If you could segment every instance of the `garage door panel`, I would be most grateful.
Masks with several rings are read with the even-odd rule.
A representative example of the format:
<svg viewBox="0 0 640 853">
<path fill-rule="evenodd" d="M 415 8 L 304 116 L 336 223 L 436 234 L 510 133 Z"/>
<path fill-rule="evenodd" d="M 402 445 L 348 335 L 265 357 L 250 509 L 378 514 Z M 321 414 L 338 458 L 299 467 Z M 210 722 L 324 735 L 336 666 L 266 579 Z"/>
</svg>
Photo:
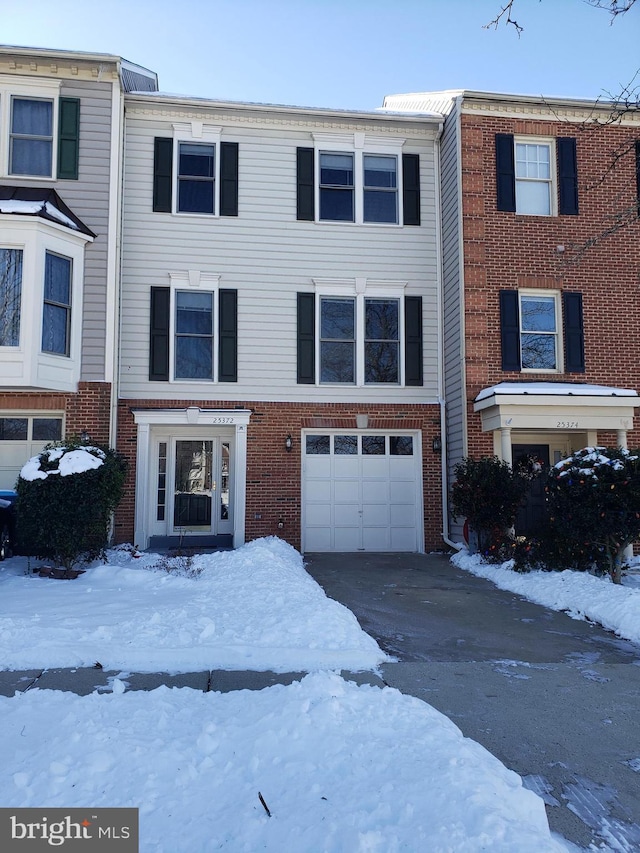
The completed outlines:
<svg viewBox="0 0 640 853">
<path fill-rule="evenodd" d="M 363 484 L 363 503 L 370 504 L 388 504 L 390 500 L 390 492 L 389 483 L 385 481 L 378 481 L 368 481 Z"/>
<path fill-rule="evenodd" d="M 358 505 L 350 504 L 343 505 L 336 505 L 334 515 L 334 523 L 336 527 L 349 526 L 360 527 L 360 511 Z"/>
<path fill-rule="evenodd" d="M 415 528 L 417 521 L 417 516 L 415 504 L 404 504 L 400 505 L 390 505 L 389 510 L 389 518 L 391 527 L 408 527 Z"/>
<path fill-rule="evenodd" d="M 394 551 L 414 551 L 418 550 L 417 543 L 416 528 L 397 528 L 391 527 L 391 539 L 390 548 Z"/>
<path fill-rule="evenodd" d="M 388 459 L 385 457 L 362 457 L 362 475 L 363 479 L 381 479 L 388 480 L 389 476 L 389 470 Z"/>
<path fill-rule="evenodd" d="M 334 488 L 333 492 L 336 503 L 340 504 L 349 503 L 359 503 L 360 499 L 361 489 L 360 481 L 348 480 L 350 481 L 337 481 L 333 484 Z"/>
<path fill-rule="evenodd" d="M 305 473 L 308 477 L 315 478 L 329 478 L 332 476 L 331 465 L 331 457 L 328 455 L 312 455 L 306 457 L 305 468 Z"/>
<path fill-rule="evenodd" d="M 332 481 L 328 479 L 326 480 L 306 480 L 303 492 L 305 501 L 313 503 L 318 502 L 330 502 L 332 497 Z"/>
<path fill-rule="evenodd" d="M 360 478 L 360 465 L 358 457 L 340 455 L 334 457 L 334 475 L 336 479 L 347 478 Z"/>
<path fill-rule="evenodd" d="M 390 549 L 391 545 L 391 541 L 388 528 L 374 527 L 365 527 L 363 530 L 363 546 L 365 550 L 372 551 L 386 551 Z"/>
<path fill-rule="evenodd" d="M 314 504 L 308 505 L 306 516 L 306 521 L 308 525 L 323 525 L 329 527 L 331 526 L 331 505 L 327 503 L 328 504 Z"/>
<path fill-rule="evenodd" d="M 316 528 L 310 526 L 306 530 L 306 542 L 305 546 L 307 550 L 321 552 L 334 550 L 331 539 L 331 530 L 329 526 Z"/>
<path fill-rule="evenodd" d="M 389 499 L 391 503 L 398 504 L 409 503 L 413 505 L 415 504 L 415 482 L 399 481 L 389 483 Z"/>
<path fill-rule="evenodd" d="M 363 505 L 362 512 L 362 521 L 364 526 L 381 526 L 388 527 L 390 519 L 389 507 L 388 504 L 381 503 L 376 505 L 369 504 Z"/>
</svg>

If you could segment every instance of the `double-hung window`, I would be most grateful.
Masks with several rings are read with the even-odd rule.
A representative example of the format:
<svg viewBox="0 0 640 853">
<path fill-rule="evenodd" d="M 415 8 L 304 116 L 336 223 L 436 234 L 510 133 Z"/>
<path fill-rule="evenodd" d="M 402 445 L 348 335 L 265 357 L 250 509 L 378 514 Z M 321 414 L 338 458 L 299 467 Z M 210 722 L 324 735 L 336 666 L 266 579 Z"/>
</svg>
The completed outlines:
<svg viewBox="0 0 640 853">
<path fill-rule="evenodd" d="M 419 385 L 423 384 L 422 297 L 404 295 L 406 282 L 362 279 L 314 279 L 315 293 L 297 293 L 297 379 L 298 383 L 364 386 Z"/>
<path fill-rule="evenodd" d="M 420 155 L 401 151 L 405 140 L 370 136 L 359 132 L 353 134 L 313 133 L 314 148 L 298 147 L 296 154 L 297 176 L 297 219 L 324 222 L 350 222 L 358 224 L 420 225 Z"/>
<path fill-rule="evenodd" d="M 550 142 L 536 143 L 515 141 L 515 178 L 516 208 L 517 212 L 534 215 L 551 215 L 552 211 L 553 188 L 551 167 L 552 153 Z"/>
<path fill-rule="evenodd" d="M 11 101 L 11 115 L 9 153 L 9 174 L 16 175 L 50 177 L 52 173 L 53 151 L 53 101 L 49 99 L 14 97 Z"/>
<path fill-rule="evenodd" d="M 175 296 L 175 367 L 174 374 L 176 379 L 188 379 L 211 380 L 213 376 L 213 292 L 176 291 Z"/>
<path fill-rule="evenodd" d="M 42 337 L 42 352 L 66 356 L 70 356 L 71 302 L 72 276 L 72 259 L 46 251 L 45 260 L 44 293 Z"/>
<path fill-rule="evenodd" d="M 521 366 L 522 370 L 558 371 L 560 349 L 559 342 L 559 302 L 557 294 L 527 293 L 520 292 L 519 296 L 520 302 L 520 322 Z"/>
<path fill-rule="evenodd" d="M 185 212 L 207 214 L 215 214 L 215 144 L 187 142 L 179 142 L 178 161 L 178 193 L 177 208 L 178 212 Z"/>
<path fill-rule="evenodd" d="M 0 347 L 18 347 L 20 343 L 20 328 L 22 288 L 23 251 L 19 249 L 0 248 Z"/>
</svg>

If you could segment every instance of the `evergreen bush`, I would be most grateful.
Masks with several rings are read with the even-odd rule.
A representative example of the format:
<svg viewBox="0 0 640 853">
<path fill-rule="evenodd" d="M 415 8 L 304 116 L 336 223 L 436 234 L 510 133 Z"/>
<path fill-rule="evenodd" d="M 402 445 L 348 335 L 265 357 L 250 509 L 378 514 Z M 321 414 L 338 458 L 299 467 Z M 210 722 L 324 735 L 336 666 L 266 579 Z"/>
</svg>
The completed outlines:
<svg viewBox="0 0 640 853">
<path fill-rule="evenodd" d="M 23 468 L 16 484 L 17 533 L 20 551 L 33 556 L 54 561 L 56 566 L 69 570 L 77 563 L 88 562 L 102 555 L 108 543 L 111 518 L 122 496 L 127 462 L 113 449 L 86 444 L 76 438 L 48 445 L 40 455 L 31 459 Z"/>
</svg>

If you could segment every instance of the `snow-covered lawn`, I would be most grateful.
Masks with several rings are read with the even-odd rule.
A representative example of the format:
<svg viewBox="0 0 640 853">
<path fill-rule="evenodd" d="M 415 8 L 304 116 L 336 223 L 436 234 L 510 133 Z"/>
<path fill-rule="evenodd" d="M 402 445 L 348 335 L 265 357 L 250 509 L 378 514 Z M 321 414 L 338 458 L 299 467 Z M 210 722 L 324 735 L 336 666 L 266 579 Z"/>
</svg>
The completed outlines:
<svg viewBox="0 0 640 853">
<path fill-rule="evenodd" d="M 542 799 L 522 787 L 521 780 L 432 707 L 392 689 L 356 685 L 327 670 L 372 668 L 386 658 L 348 610 L 328 599 L 304 570 L 300 554 L 277 539 L 257 540 L 237 551 L 196 557 L 188 573 L 165 569 L 157 555 L 134 557 L 123 548 L 110 553 L 110 565 L 92 567 L 75 581 L 60 581 L 27 575 L 25 559 L 16 558 L 0 565 L 0 668 L 87 666 L 98 660 L 108 669 L 181 672 L 204 668 L 302 669 L 311 671 L 300 683 L 226 694 L 162 687 L 150 692 L 125 691 L 125 679 L 113 679 L 113 692 L 84 696 L 35 688 L 0 700 L 0 805 L 7 807 L 140 807 L 140 850 L 144 853 L 208 853 L 213 850 L 312 853 L 384 853 L 424 851 L 431 853 L 556 853 L 567 848 L 549 833 Z M 259 801 L 260 792 L 272 816 Z"/>
<path fill-rule="evenodd" d="M 631 567 L 631 571 L 623 575 L 622 584 L 614 584 L 606 577 L 596 577 L 586 573 L 567 570 L 562 572 L 535 571 L 527 573 L 517 573 L 512 570 L 512 560 L 502 564 L 484 563 L 479 555 L 470 555 L 464 550 L 453 555 L 451 559 L 455 566 L 492 581 L 497 586 L 554 610 L 567 612 L 571 617 L 596 622 L 621 637 L 640 644 L 640 566 L 636 560 Z"/>
</svg>

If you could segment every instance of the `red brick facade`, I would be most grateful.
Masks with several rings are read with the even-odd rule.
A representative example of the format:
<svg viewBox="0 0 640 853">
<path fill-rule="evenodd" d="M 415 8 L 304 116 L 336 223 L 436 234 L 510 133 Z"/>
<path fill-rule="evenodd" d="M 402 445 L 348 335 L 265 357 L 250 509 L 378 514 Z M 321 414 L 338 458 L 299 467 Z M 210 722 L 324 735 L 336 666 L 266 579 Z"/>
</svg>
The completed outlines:
<svg viewBox="0 0 640 853">
<path fill-rule="evenodd" d="M 422 467 L 425 515 L 425 549 L 430 550 L 442 548 L 441 469 L 440 456 L 431 450 L 433 438 L 440 433 L 440 412 L 438 406 L 374 404 L 323 404 L 201 401 L 141 400 L 121 400 L 119 406 L 118 450 L 127 457 L 130 465 L 125 496 L 118 510 L 116 520 L 116 538 L 118 542 L 132 541 L 134 536 L 134 517 L 136 462 L 136 426 L 130 408 L 170 408 L 183 409 L 187 405 L 205 408 L 244 408 L 252 411 L 248 429 L 246 516 L 246 539 L 250 540 L 269 535 L 278 535 L 299 549 L 301 537 L 301 465 L 300 442 L 301 429 L 356 429 L 356 413 L 368 414 L 368 429 L 385 431 L 413 429 L 422 431 L 423 453 Z M 294 443 L 291 453 L 285 450 L 285 438 L 290 433 Z M 284 528 L 278 529 L 279 519 L 284 520 Z"/>
<path fill-rule="evenodd" d="M 461 126 L 466 344 L 466 374 L 468 410 L 468 454 L 477 455 L 493 453 L 493 434 L 480 431 L 480 416 L 473 411 L 473 400 L 481 389 L 505 381 L 538 381 L 579 382 L 638 389 L 640 362 L 637 310 L 640 264 L 640 221 L 637 215 L 637 185 L 634 143 L 640 136 L 640 128 L 597 124 L 587 121 L 555 121 L 463 114 Z M 502 372 L 499 293 L 500 289 L 541 288 L 583 293 L 585 372 L 564 374 Z M 526 216 L 497 210 L 495 133 L 531 136 L 576 138 L 579 203 L 579 215 Z M 629 447 L 640 446 L 640 429 L 636 428 L 628 437 Z M 615 434 L 598 434 L 600 443 L 616 444 Z"/>
</svg>

